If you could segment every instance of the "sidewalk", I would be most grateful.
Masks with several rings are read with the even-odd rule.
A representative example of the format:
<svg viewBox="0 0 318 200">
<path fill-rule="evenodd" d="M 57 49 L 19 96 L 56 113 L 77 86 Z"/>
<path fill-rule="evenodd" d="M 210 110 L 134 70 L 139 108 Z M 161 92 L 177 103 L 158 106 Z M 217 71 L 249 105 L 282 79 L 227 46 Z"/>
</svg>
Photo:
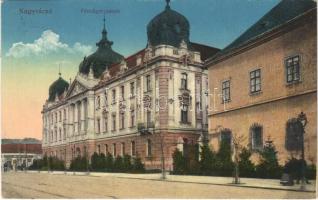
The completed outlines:
<svg viewBox="0 0 318 200">
<path fill-rule="evenodd" d="M 233 178 L 231 177 L 200 176 L 180 175 L 168 175 L 167 173 L 165 181 L 174 182 L 192 183 L 201 184 L 224 185 L 236 187 L 244 187 L 255 188 L 270 189 L 285 190 L 296 191 L 300 191 L 300 184 L 292 186 L 282 186 L 279 182 L 281 181 L 277 179 L 267 179 L 245 178 L 240 178 L 240 184 L 233 184 Z M 78 175 L 86 175 L 100 177 L 113 177 L 122 178 L 139 179 L 146 180 L 163 181 L 161 178 L 161 174 L 158 173 L 154 174 L 139 174 L 117 173 L 111 173 L 91 172 L 88 174 L 84 172 L 71 172 L 55 171 L 50 173 L 55 174 Z M 306 184 L 306 192 L 316 192 L 316 181 L 311 179 L 310 184 Z M 29 171 L 27 172 L 38 173 L 38 171 Z M 47 171 L 42 171 L 39 173 L 48 173 Z"/>
</svg>

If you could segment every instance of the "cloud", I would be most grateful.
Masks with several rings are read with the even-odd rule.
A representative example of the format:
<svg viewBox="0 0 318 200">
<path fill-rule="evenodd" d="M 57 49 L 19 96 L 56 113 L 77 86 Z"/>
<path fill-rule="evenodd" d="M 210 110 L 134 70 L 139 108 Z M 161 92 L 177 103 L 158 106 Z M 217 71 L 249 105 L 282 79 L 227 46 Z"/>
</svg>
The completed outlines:
<svg viewBox="0 0 318 200">
<path fill-rule="evenodd" d="M 77 42 L 71 47 L 67 44 L 60 41 L 60 36 L 56 33 L 51 30 L 45 30 L 41 35 L 41 37 L 37 39 L 32 43 L 26 43 L 20 42 L 14 43 L 6 54 L 6 56 L 10 57 L 19 58 L 32 56 L 36 56 L 47 55 L 51 53 L 64 53 L 75 54 L 86 55 L 92 52 L 93 49 L 92 46 L 86 45 L 80 44 L 82 43 Z"/>
</svg>

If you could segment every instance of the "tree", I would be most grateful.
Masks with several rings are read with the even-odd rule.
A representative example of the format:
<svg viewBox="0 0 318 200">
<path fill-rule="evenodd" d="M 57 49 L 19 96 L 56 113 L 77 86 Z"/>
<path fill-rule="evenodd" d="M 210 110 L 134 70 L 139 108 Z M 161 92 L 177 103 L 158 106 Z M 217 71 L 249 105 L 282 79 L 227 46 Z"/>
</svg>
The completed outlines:
<svg viewBox="0 0 318 200">
<path fill-rule="evenodd" d="M 216 168 L 215 163 L 216 165 L 216 156 L 215 154 L 210 148 L 207 144 L 204 144 L 201 148 L 201 154 L 200 152 L 201 157 L 200 164 L 200 172 L 205 175 L 211 175 L 214 173 L 215 173 Z"/>
<path fill-rule="evenodd" d="M 235 178 L 234 182 L 235 184 L 239 184 L 239 162 L 240 158 L 239 156 L 242 149 L 243 148 L 242 143 L 245 139 L 246 138 L 242 135 L 238 136 L 239 135 L 234 134 L 232 140 L 233 146 L 234 170 L 234 178 Z"/>
<path fill-rule="evenodd" d="M 258 177 L 265 178 L 280 178 L 280 176 L 282 172 L 282 168 L 279 166 L 277 156 L 277 152 L 272 140 L 271 141 L 269 137 L 265 143 L 263 150 L 259 152 L 261 159 L 260 157 L 260 161 L 259 165 L 256 166 L 256 172 Z"/>
</svg>

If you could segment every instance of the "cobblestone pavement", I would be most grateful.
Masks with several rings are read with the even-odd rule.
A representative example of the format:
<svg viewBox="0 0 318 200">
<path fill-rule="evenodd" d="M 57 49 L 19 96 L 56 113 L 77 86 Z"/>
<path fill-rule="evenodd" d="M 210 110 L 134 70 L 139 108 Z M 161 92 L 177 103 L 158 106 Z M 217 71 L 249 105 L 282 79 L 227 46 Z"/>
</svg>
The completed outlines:
<svg viewBox="0 0 318 200">
<path fill-rule="evenodd" d="M 151 180 L 129 179 L 121 177 L 105 176 L 100 177 L 96 176 L 72 175 L 36 173 L 21 173 L 10 172 L 6 173 L 2 173 L 2 197 L 7 198 L 254 198 L 293 198 L 291 199 L 299 198 L 303 199 L 310 198 L 315 198 L 315 193 L 311 192 L 303 192 L 250 188 L 236 187 L 205 184 L 190 183 L 170 182 Z"/>
</svg>

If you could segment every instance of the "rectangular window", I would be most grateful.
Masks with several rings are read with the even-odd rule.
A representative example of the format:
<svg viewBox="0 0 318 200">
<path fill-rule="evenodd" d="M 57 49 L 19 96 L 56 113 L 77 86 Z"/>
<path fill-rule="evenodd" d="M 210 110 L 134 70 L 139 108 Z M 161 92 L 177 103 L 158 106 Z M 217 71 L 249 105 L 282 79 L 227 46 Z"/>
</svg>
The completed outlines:
<svg viewBox="0 0 318 200">
<path fill-rule="evenodd" d="M 151 79 L 150 75 L 147 75 L 146 78 L 146 92 L 152 91 L 151 90 Z"/>
<path fill-rule="evenodd" d="M 107 132 L 108 132 L 108 118 L 106 115 L 104 118 L 104 131 Z"/>
<path fill-rule="evenodd" d="M 187 89 L 187 74 L 186 73 L 182 73 L 181 76 L 181 89 Z"/>
<path fill-rule="evenodd" d="M 255 70 L 251 72 L 250 73 L 250 93 L 253 93 L 261 91 L 261 71 L 262 70 L 258 69 L 256 70 Z"/>
<path fill-rule="evenodd" d="M 188 123 L 188 106 L 186 105 L 182 105 L 181 108 L 181 122 L 184 123 Z"/>
<path fill-rule="evenodd" d="M 150 139 L 148 139 L 147 142 L 147 156 L 151 156 L 152 154 L 152 143 Z"/>
<path fill-rule="evenodd" d="M 124 141 L 121 145 L 121 156 L 124 156 L 125 154 L 125 145 Z"/>
<path fill-rule="evenodd" d="M 112 91 L 112 102 L 113 104 L 116 103 L 116 91 L 114 88 Z"/>
<path fill-rule="evenodd" d="M 136 150 L 135 141 L 132 141 L 131 144 L 131 156 L 135 156 L 136 154 Z"/>
<path fill-rule="evenodd" d="M 231 101 L 230 100 L 230 80 L 225 80 L 227 81 L 223 81 L 222 86 L 222 101 L 223 103 Z"/>
<path fill-rule="evenodd" d="M 135 111 L 133 110 L 131 110 L 131 116 L 130 114 L 131 118 L 131 127 L 134 127 L 135 125 Z"/>
<path fill-rule="evenodd" d="M 253 127 L 251 130 L 252 142 L 252 149 L 261 149 L 263 146 L 262 131 L 262 127 L 258 126 L 257 127 Z"/>
<path fill-rule="evenodd" d="M 289 83 L 296 82 L 300 80 L 300 57 L 298 56 L 293 56 L 295 57 L 291 57 L 287 59 L 286 59 L 285 63 L 286 69 L 286 73 L 287 83 Z"/>
<path fill-rule="evenodd" d="M 179 55 L 178 49 L 173 49 L 173 54 L 175 55 Z"/>
<path fill-rule="evenodd" d="M 106 156 L 109 152 L 108 149 L 108 145 L 106 143 L 105 146 L 105 154 Z"/>
<path fill-rule="evenodd" d="M 97 151 L 99 155 L 101 153 L 101 149 L 99 144 L 97 147 Z"/>
<path fill-rule="evenodd" d="M 116 116 L 114 113 L 112 116 L 112 131 L 115 131 L 116 129 Z"/>
<path fill-rule="evenodd" d="M 105 91 L 104 96 L 105 102 L 105 106 L 109 105 L 108 104 L 108 101 L 107 94 Z"/>
<path fill-rule="evenodd" d="M 151 125 L 151 111 L 148 110 L 146 114 L 147 123 L 147 127 L 150 127 Z"/>
<path fill-rule="evenodd" d="M 66 109 L 64 109 L 63 113 L 64 111 L 64 116 L 63 120 L 65 121 L 67 116 L 66 115 Z"/>
<path fill-rule="evenodd" d="M 100 109 L 100 96 L 97 96 L 96 99 L 96 109 Z"/>
<path fill-rule="evenodd" d="M 121 113 L 120 114 L 120 129 L 124 129 L 125 127 L 125 113 L 123 112 Z"/>
<path fill-rule="evenodd" d="M 62 118 L 62 113 L 63 112 L 59 111 L 59 122 L 61 122 Z"/>
<path fill-rule="evenodd" d="M 135 86 L 134 82 L 131 82 L 130 85 L 130 91 L 131 97 L 135 96 Z"/>
<path fill-rule="evenodd" d="M 125 100 L 124 96 L 125 98 L 124 87 L 125 86 L 121 86 L 121 101 Z"/>
<path fill-rule="evenodd" d="M 116 157 L 116 143 L 113 143 L 113 157 Z"/>
<path fill-rule="evenodd" d="M 97 133 L 100 133 L 100 119 L 98 117 L 97 122 Z"/>
</svg>

